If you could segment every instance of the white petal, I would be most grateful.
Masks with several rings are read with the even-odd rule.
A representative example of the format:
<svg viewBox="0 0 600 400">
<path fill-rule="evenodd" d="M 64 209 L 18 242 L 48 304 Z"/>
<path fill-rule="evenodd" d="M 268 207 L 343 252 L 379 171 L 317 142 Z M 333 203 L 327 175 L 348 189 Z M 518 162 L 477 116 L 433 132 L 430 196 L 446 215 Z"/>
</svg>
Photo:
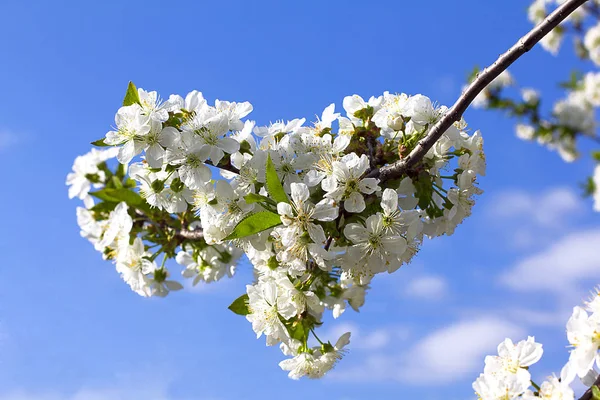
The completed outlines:
<svg viewBox="0 0 600 400">
<path fill-rule="evenodd" d="M 355 213 L 359 213 L 363 211 L 366 207 L 363 196 L 357 192 L 352 192 L 349 196 L 344 202 L 344 209 L 349 212 Z"/>
</svg>

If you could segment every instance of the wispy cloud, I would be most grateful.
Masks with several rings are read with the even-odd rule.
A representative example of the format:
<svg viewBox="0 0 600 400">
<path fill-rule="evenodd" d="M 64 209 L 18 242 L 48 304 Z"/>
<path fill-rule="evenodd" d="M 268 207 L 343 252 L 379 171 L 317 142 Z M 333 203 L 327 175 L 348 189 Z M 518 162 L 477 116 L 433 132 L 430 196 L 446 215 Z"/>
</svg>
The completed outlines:
<svg viewBox="0 0 600 400">
<path fill-rule="evenodd" d="M 528 257 L 517 263 L 501 276 L 501 282 L 513 289 L 521 291 L 535 291 L 544 290 L 554 292 L 559 294 L 573 292 L 578 282 L 584 279 L 590 279 L 594 283 L 600 279 L 600 259 L 598 255 L 598 247 L 600 243 L 600 230 L 596 229 L 568 234 L 545 249 Z"/>
<path fill-rule="evenodd" d="M 323 332 L 317 332 L 321 339 L 330 340 L 333 344 L 344 332 L 352 332 L 350 350 L 367 350 L 372 351 L 382 349 L 394 341 L 401 341 L 405 340 L 410 336 L 410 332 L 407 328 L 398 326 L 390 327 L 381 327 L 364 333 L 357 324 L 346 322 L 335 325 L 328 330 Z"/>
<path fill-rule="evenodd" d="M 507 190 L 497 195 L 487 206 L 487 216 L 496 226 L 502 230 L 507 242 L 516 247 L 524 248 L 545 243 L 554 237 L 557 232 L 563 232 L 572 225 L 572 221 L 585 210 L 582 200 L 570 188 L 562 187 L 556 187 L 540 193 L 533 193 L 522 190 Z"/>
<path fill-rule="evenodd" d="M 0 151 L 4 150 L 18 143 L 19 139 L 17 135 L 15 133 L 8 131 L 4 130 L 0 130 Z"/>
<path fill-rule="evenodd" d="M 405 290 L 405 294 L 408 296 L 424 300 L 437 301 L 444 299 L 448 293 L 448 284 L 445 278 L 438 276 L 431 275 L 427 276 L 424 276 L 413 279 L 409 282 Z"/>
<path fill-rule="evenodd" d="M 506 320 L 494 317 L 479 317 L 474 319 L 463 320 L 437 330 L 426 336 L 409 349 L 401 349 L 400 353 L 380 352 L 370 352 L 365 359 L 360 361 L 360 366 L 352 367 L 335 371 L 332 375 L 332 379 L 347 381 L 373 382 L 378 381 L 396 381 L 412 385 L 429 385 L 436 384 L 441 385 L 472 378 L 482 367 L 484 355 L 494 353 L 497 345 L 507 336 L 518 340 L 525 334 L 521 328 Z"/>
</svg>

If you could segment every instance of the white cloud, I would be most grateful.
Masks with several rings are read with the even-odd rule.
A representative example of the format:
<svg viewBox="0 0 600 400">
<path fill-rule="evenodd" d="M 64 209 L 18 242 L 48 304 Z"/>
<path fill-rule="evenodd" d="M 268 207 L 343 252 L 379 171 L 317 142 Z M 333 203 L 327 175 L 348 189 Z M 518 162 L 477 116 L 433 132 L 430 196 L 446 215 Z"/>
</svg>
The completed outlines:
<svg viewBox="0 0 600 400">
<path fill-rule="evenodd" d="M 571 189 L 563 187 L 556 187 L 539 194 L 535 193 L 530 193 L 520 190 L 511 190 L 500 193 L 490 205 L 489 213 L 495 217 L 503 219 L 518 219 L 522 221 L 524 219 L 532 222 L 539 226 L 546 227 L 560 227 L 566 218 L 571 214 L 579 212 L 581 208 L 581 203 L 579 198 Z"/>
<path fill-rule="evenodd" d="M 146 366 L 142 366 L 133 372 L 115 372 L 109 384 L 91 385 L 82 383 L 78 389 L 68 392 L 56 389 L 36 390 L 21 388 L 0 391 L 0 400 L 176 400 L 168 392 L 175 375 L 173 371 L 152 369 Z M 210 400 L 206 397 L 199 397 L 194 400 Z M 188 400 L 180 398 L 177 400 Z"/>
<path fill-rule="evenodd" d="M 146 387 L 147 380 L 137 388 L 113 388 L 93 389 L 83 388 L 72 394 L 64 394 L 44 392 L 40 392 L 36 393 L 31 391 L 16 391 L 1 395 L 0 393 L 0 400 L 169 400 L 167 394 L 162 391 L 152 387 Z"/>
<path fill-rule="evenodd" d="M 486 214 L 502 237 L 503 242 L 518 248 L 525 248 L 550 242 L 558 232 L 564 232 L 569 229 L 575 219 L 585 211 L 587 207 L 575 193 L 570 188 L 562 187 L 556 187 L 540 193 L 532 193 L 521 190 L 507 190 L 495 195 L 491 203 L 487 204 Z M 489 232 L 489 225 L 487 224 L 483 227 Z"/>
<path fill-rule="evenodd" d="M 401 349 L 400 353 L 380 352 L 371 353 L 366 359 L 360 361 L 360 366 L 353 368 L 340 369 L 331 375 L 333 379 L 341 380 L 370 382 L 379 381 L 397 381 L 413 385 L 441 385 L 466 379 L 473 379 L 482 368 L 485 355 L 495 353 L 497 345 L 506 337 L 510 337 L 516 340 L 521 338 L 524 334 L 523 330 L 517 326 L 503 319 L 492 317 L 481 317 L 462 321 L 437 330 L 417 342 L 412 349 Z"/>
<path fill-rule="evenodd" d="M 406 295 L 420 299 L 431 300 L 439 300 L 447 296 L 448 285 L 446 281 L 443 277 L 429 275 L 431 276 L 423 276 L 411 280 L 406 288 Z"/>
<path fill-rule="evenodd" d="M 381 349 L 387 346 L 391 341 L 406 340 L 409 335 L 408 329 L 401 327 L 388 327 L 380 328 L 364 333 L 361 330 L 356 324 L 347 322 L 332 326 L 329 330 L 322 332 L 316 331 L 321 340 L 327 340 L 334 344 L 340 336 L 346 332 L 351 332 L 351 339 L 350 350 L 368 350 L 372 351 Z"/>
<path fill-rule="evenodd" d="M 600 230 L 596 229 L 568 234 L 544 250 L 526 258 L 515 265 L 508 271 L 501 276 L 501 281 L 513 289 L 524 291 L 546 290 L 561 293 L 572 292 L 579 280 L 588 279 L 592 282 L 588 286 L 594 285 L 600 278 L 600 256 L 598 258 L 600 242 Z"/>
<path fill-rule="evenodd" d="M 153 381 L 146 378 L 140 380 L 138 386 L 107 388 L 84 388 L 80 389 L 74 393 L 69 394 L 54 392 L 37 392 L 25 390 L 19 390 L 1 394 L 0 392 L 0 400 L 176 400 L 167 394 L 166 386 L 154 383 Z M 194 397 L 194 400 L 219 400 L 213 397 Z M 192 400 L 190 399 L 178 398 L 181 400 Z"/>
<path fill-rule="evenodd" d="M 18 137 L 14 133 L 6 131 L 0 131 L 0 150 L 3 150 L 17 143 L 18 141 Z"/>
</svg>

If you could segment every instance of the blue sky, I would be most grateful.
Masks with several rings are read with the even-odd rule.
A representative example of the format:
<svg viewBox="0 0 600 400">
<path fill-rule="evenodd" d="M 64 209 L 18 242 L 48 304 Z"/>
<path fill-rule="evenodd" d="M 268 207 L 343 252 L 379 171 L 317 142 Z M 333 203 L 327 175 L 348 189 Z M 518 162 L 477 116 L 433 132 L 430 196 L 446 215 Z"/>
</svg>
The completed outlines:
<svg viewBox="0 0 600 400">
<path fill-rule="evenodd" d="M 417 398 L 458 400 L 472 398 L 471 382 L 483 367 L 483 359 L 507 334 L 517 340 L 533 334 L 546 345 L 546 356 L 532 374 L 539 378 L 559 369 L 566 358 L 564 326 L 570 310 L 600 279 L 596 245 L 600 240 L 600 217 L 591 211 L 591 200 L 580 198 L 577 183 L 593 169 L 589 159 L 566 165 L 556 154 L 514 138 L 513 122 L 491 112 L 468 110 L 465 116 L 471 127 L 483 131 L 489 170 L 480 186 L 486 191 L 455 235 L 426 243 L 414 262 L 392 275 L 377 278 L 360 314 L 348 312 L 327 327 L 331 335 L 350 327 L 355 333 L 350 352 L 332 375 L 320 381 L 290 381 L 276 364 L 283 358 L 277 348 L 265 348 L 264 339 L 256 340 L 248 322 L 225 309 L 251 279 L 249 265 L 242 264 L 233 280 L 172 295 L 165 299 L 143 299 L 132 292 L 79 234 L 75 218 L 76 201 L 68 201 L 64 181 L 74 158 L 109 129 L 129 79 L 164 96 L 199 89 L 211 100 L 251 101 L 255 110 L 250 117 L 262 125 L 279 118 L 312 117 L 333 101 L 340 107 L 344 96 L 357 93 L 366 97 L 391 92 L 421 93 L 449 106 L 459 94 L 466 73 L 476 64 L 487 65 L 530 28 L 525 15 L 526 3 L 519 0 L 491 1 L 320 1 L 201 2 L 113 1 L 95 2 L 6 0 L 0 6 L 3 22 L 0 26 L 0 164 L 3 172 L 0 283 L 0 400 L 205 400 L 303 398 L 340 400 Z M 576 62 L 567 48 L 558 59 L 536 48 L 510 69 L 521 84 L 540 88 L 549 100 L 560 95 L 553 83 L 566 77 Z"/>
</svg>

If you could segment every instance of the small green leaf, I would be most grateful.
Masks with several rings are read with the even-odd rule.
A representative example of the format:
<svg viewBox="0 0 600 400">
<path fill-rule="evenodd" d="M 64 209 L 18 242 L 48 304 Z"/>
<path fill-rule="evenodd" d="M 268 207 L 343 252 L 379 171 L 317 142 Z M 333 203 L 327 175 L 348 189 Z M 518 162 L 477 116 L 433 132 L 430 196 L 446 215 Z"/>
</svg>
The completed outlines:
<svg viewBox="0 0 600 400">
<path fill-rule="evenodd" d="M 268 203 L 275 204 L 275 202 L 271 199 L 265 196 L 264 196 L 257 194 L 251 193 L 245 196 L 244 195 L 244 200 L 249 204 L 265 202 Z"/>
<path fill-rule="evenodd" d="M 599 387 L 594 385 L 594 386 L 591 387 L 592 391 L 592 400 L 600 400 L 600 389 L 598 388 Z"/>
<path fill-rule="evenodd" d="M 95 192 L 90 192 L 89 194 L 101 200 L 112 202 L 126 202 L 130 206 L 137 206 L 143 203 L 144 199 L 137 193 L 125 188 L 105 188 Z"/>
<path fill-rule="evenodd" d="M 134 104 L 141 104 L 138 91 L 135 85 L 130 81 L 128 85 L 127 91 L 123 101 L 123 106 L 128 106 Z"/>
<path fill-rule="evenodd" d="M 278 203 L 281 202 L 290 203 L 287 196 L 280 181 L 278 176 L 274 165 L 269 154 L 267 158 L 266 167 L 266 188 L 268 193 L 274 201 Z"/>
<path fill-rule="evenodd" d="M 302 323 L 303 322 L 295 321 L 289 328 L 289 332 L 291 337 L 301 342 L 301 343 L 305 343 L 305 341 L 307 337 L 307 331 Z"/>
<path fill-rule="evenodd" d="M 282 224 L 279 214 L 268 211 L 262 211 L 250 215 L 239 222 L 229 236 L 224 239 L 229 240 L 241 238 L 253 235 L 268 229 Z"/>
<path fill-rule="evenodd" d="M 114 210 L 118 203 L 114 202 L 103 201 L 95 205 L 91 208 L 90 207 L 90 211 L 102 213 L 109 213 Z"/>
<path fill-rule="evenodd" d="M 93 145 L 99 147 L 110 147 L 111 145 L 105 143 L 104 140 L 105 139 L 100 139 L 90 143 Z"/>
<path fill-rule="evenodd" d="M 123 185 L 121 180 L 116 176 L 112 176 L 111 180 L 113 184 L 114 188 L 121 189 L 123 188 Z"/>
<path fill-rule="evenodd" d="M 236 314 L 245 316 L 246 315 L 250 314 L 250 309 L 249 311 L 248 304 L 249 298 L 247 294 L 244 294 L 232 302 L 228 309 L 232 311 Z"/>
</svg>

